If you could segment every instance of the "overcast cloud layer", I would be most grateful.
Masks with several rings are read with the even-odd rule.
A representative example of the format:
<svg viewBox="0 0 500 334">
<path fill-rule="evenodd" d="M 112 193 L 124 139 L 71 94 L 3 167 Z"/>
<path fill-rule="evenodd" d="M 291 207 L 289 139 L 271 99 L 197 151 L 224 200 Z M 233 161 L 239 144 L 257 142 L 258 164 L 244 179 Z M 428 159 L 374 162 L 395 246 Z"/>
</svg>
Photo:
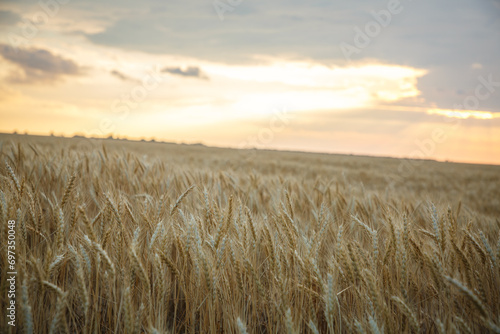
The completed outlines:
<svg viewBox="0 0 500 334">
<path fill-rule="evenodd" d="M 61 11 L 75 20 L 85 19 L 102 24 L 103 28 L 96 32 L 76 31 L 72 33 L 82 34 L 92 43 L 129 50 L 158 54 L 174 54 L 218 62 L 237 63 L 255 62 L 258 55 L 286 57 L 292 59 L 308 59 L 330 65 L 342 65 L 349 61 L 361 61 L 365 59 L 375 59 L 381 62 L 428 69 L 430 73 L 418 83 L 424 98 L 429 98 L 440 107 L 450 108 L 473 91 L 479 74 L 491 74 L 500 81 L 500 0 L 391 1 L 364 1 L 348 2 L 317 0 L 307 1 L 275 1 L 271 2 L 243 0 L 236 6 L 222 0 L 214 2 L 204 0 L 186 1 L 92 1 L 74 0 L 61 6 Z M 392 6 L 398 10 L 389 17 L 389 24 L 381 28 L 378 34 L 369 40 L 369 44 L 346 59 L 339 45 L 345 43 L 355 46 L 356 27 L 363 31 L 376 21 L 375 15 L 384 18 L 380 11 L 388 11 Z M 0 11 L 3 21 L 13 23 L 27 10 L 36 11 L 40 5 L 34 1 L 6 1 L 8 9 Z M 483 102 L 480 108 L 499 112 L 500 94 Z"/>
</svg>

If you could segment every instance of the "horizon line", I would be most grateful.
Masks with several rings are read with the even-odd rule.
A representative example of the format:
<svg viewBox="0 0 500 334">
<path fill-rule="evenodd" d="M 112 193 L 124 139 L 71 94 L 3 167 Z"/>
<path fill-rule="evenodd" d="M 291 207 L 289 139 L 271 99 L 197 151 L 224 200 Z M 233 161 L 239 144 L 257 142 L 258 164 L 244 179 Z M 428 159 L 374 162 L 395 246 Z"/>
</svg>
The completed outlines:
<svg viewBox="0 0 500 334">
<path fill-rule="evenodd" d="M 166 141 L 165 139 L 158 139 L 154 137 L 147 138 L 145 137 L 138 138 L 123 136 L 112 134 L 102 137 L 88 137 L 80 133 L 76 133 L 72 135 L 58 134 L 56 135 L 53 130 L 49 134 L 33 133 L 28 133 L 28 131 L 21 133 L 15 130 L 11 133 L 5 132 L 0 132 L 0 135 L 36 136 L 40 137 L 68 139 L 108 140 L 112 140 L 149 143 L 178 145 L 201 146 L 208 148 L 239 150 L 246 150 L 269 151 L 289 153 L 313 154 L 351 156 L 373 158 L 390 159 L 416 161 L 425 161 L 443 163 L 489 166 L 500 167 L 500 164 L 477 162 L 457 161 L 445 159 L 446 160 L 441 160 L 432 157 L 416 158 L 393 156 L 364 154 L 317 151 L 306 151 L 302 150 L 257 147 L 252 147 L 242 148 L 227 146 L 208 145 L 202 142 L 195 142 L 191 143 L 187 142 Z"/>
</svg>

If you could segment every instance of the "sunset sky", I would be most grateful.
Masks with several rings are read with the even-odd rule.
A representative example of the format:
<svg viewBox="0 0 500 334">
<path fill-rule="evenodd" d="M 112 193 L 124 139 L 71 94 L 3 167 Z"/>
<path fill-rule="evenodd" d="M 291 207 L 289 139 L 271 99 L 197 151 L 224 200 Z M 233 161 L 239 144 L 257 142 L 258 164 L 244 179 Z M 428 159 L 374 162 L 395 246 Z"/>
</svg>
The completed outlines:
<svg viewBox="0 0 500 334">
<path fill-rule="evenodd" d="M 194 0 L 104 1 L 74 0 L 2 1 L 0 5 L 0 132 L 44 134 L 140 138 L 228 147 L 263 148 L 403 157 L 500 164 L 500 0 L 495 0 L 307 1 Z"/>
</svg>

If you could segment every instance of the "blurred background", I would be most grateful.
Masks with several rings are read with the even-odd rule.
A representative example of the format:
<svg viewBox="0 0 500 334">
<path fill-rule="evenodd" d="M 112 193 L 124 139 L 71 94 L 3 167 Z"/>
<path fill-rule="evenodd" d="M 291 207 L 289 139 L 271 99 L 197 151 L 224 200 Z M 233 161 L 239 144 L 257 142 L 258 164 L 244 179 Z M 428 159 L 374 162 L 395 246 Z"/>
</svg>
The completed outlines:
<svg viewBox="0 0 500 334">
<path fill-rule="evenodd" d="M 74 0 L 8 1 L 0 2 L 0 131 L 48 135 L 127 138 L 202 144 L 221 147 L 260 148 L 445 160 L 500 165 L 500 0 L 387 1 L 334 2 L 321 0 L 303 1 L 196 0 L 190 1 L 87 1 Z"/>
</svg>

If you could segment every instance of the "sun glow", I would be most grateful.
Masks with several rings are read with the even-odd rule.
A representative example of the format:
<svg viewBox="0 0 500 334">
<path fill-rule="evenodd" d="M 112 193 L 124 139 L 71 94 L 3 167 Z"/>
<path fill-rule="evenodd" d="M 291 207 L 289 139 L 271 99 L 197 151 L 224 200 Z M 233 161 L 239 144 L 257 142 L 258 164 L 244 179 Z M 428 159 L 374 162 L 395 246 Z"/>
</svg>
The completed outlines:
<svg viewBox="0 0 500 334">
<path fill-rule="evenodd" d="M 232 96 L 234 111 L 256 116 L 269 113 L 275 106 L 287 106 L 289 110 L 301 111 L 314 110 L 340 110 L 366 108 L 382 102 L 391 102 L 400 100 L 405 98 L 418 96 L 420 93 L 416 86 L 418 78 L 426 74 L 425 70 L 411 68 L 402 66 L 369 64 L 355 67 L 329 67 L 322 65 L 299 62 L 275 62 L 268 65 L 252 66 L 235 66 L 207 65 L 203 67 L 210 77 L 225 80 L 230 80 L 235 84 L 253 84 L 251 90 Z"/>
<path fill-rule="evenodd" d="M 500 113 L 494 113 L 486 111 L 468 110 L 459 110 L 437 109 L 430 109 L 426 112 L 431 115 L 439 115 L 452 118 L 466 119 L 471 118 L 487 120 L 491 119 L 500 118 Z"/>
</svg>

